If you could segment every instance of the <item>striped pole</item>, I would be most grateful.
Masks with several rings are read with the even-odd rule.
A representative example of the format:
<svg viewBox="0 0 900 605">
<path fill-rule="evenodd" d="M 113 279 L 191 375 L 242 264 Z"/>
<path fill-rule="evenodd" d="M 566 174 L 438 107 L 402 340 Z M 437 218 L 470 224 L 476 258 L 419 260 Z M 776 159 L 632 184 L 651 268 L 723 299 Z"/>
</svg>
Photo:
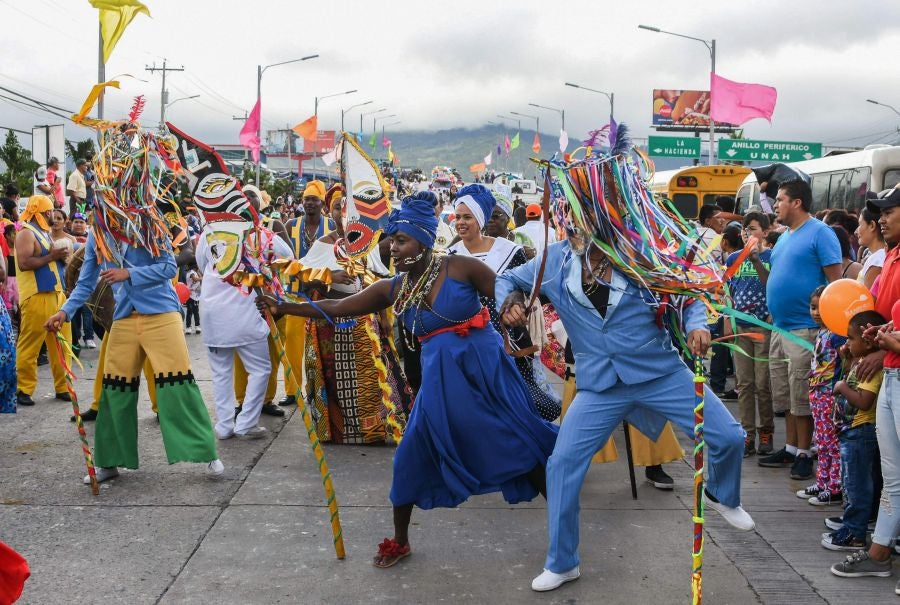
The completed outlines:
<svg viewBox="0 0 900 605">
<path fill-rule="evenodd" d="M 695 392 L 694 462 L 695 466 L 694 479 L 694 503 L 693 526 L 692 563 L 691 587 L 693 605 L 700 605 L 702 600 L 702 574 L 704 511 L 704 449 L 705 445 L 704 434 L 704 385 L 706 381 L 702 359 L 699 355 L 695 357 L 695 374 L 694 378 Z"/>
<path fill-rule="evenodd" d="M 72 408 L 84 456 L 93 495 L 99 496 L 99 485 L 97 481 L 95 468 L 93 462 L 92 453 L 87 438 L 80 412 L 77 396 L 73 385 L 74 375 L 68 362 L 64 350 L 64 343 L 66 350 L 70 350 L 69 344 L 65 340 L 63 335 L 57 332 L 55 341 L 61 367 L 63 368 L 66 382 L 66 387 L 71 399 Z"/>
<path fill-rule="evenodd" d="M 296 400 L 318 465 L 326 495 L 332 529 L 334 546 L 337 558 L 345 559 L 345 552 L 339 515 L 339 510 L 331 477 L 320 442 L 316 434 L 315 428 L 307 404 L 298 388 Z M 277 345 L 279 356 L 279 362 L 283 361 L 286 365 L 288 373 L 293 372 L 290 363 L 287 358 L 283 339 L 271 315 L 267 310 L 265 316 L 274 341 Z"/>
</svg>

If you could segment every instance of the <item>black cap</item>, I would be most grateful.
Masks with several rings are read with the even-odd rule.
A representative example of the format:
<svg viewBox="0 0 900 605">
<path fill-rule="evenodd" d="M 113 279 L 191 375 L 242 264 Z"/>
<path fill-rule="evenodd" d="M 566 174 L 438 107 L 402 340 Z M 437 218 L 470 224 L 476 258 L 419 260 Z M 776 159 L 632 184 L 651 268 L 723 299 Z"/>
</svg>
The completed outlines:
<svg viewBox="0 0 900 605">
<path fill-rule="evenodd" d="M 890 208 L 900 206 L 900 189 L 895 188 L 879 193 L 876 199 L 871 199 L 867 200 L 866 205 L 869 210 L 874 213 L 880 213 L 882 209 Z"/>
</svg>

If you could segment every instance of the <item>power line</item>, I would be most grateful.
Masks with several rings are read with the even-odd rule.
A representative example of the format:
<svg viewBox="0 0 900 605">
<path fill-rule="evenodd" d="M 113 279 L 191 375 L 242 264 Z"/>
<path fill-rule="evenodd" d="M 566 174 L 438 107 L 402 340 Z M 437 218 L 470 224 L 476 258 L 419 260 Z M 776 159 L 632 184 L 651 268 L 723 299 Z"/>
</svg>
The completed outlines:
<svg viewBox="0 0 900 605">
<path fill-rule="evenodd" d="M 0 90 L 4 91 L 32 102 L 45 108 L 50 108 L 64 112 L 71 116 L 74 112 L 70 110 L 41 101 L 11 89 L 1 86 L 0 85 Z"/>
<path fill-rule="evenodd" d="M 3 129 L 11 131 L 29 136 L 33 136 L 31 132 L 26 131 L 10 127 L 2 126 L 0 126 L 0 129 Z"/>
<path fill-rule="evenodd" d="M 28 107 L 51 114 L 64 119 L 68 121 L 69 116 L 57 113 L 40 106 L 31 104 L 5 95 L 0 95 L 0 99 L 2 99 Z"/>
</svg>

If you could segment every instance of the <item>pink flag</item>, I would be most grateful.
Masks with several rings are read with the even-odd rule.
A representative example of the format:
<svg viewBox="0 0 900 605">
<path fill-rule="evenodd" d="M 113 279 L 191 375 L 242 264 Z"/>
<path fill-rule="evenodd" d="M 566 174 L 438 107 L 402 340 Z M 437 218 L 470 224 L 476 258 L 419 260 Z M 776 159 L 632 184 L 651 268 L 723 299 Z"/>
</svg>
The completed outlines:
<svg viewBox="0 0 900 605">
<path fill-rule="evenodd" d="M 511 145 L 510 140 L 508 134 L 506 134 L 504 144 L 505 151 L 507 156 L 508 157 L 510 153 L 510 147 Z"/>
<path fill-rule="evenodd" d="M 711 101 L 710 116 L 714 121 L 737 125 L 741 125 L 754 118 L 763 117 L 770 122 L 776 105 L 777 93 L 776 89 L 770 86 L 735 82 L 711 73 Z"/>
<path fill-rule="evenodd" d="M 260 100 L 258 100 L 246 121 L 240 132 L 239 137 L 241 145 L 251 150 L 251 152 L 254 162 L 258 162 L 260 157 L 260 139 L 258 135 L 258 131 L 260 126 Z"/>
<path fill-rule="evenodd" d="M 387 148 L 391 145 L 391 141 L 385 136 L 384 138 L 383 136 L 382 144 L 383 148 Z"/>
</svg>

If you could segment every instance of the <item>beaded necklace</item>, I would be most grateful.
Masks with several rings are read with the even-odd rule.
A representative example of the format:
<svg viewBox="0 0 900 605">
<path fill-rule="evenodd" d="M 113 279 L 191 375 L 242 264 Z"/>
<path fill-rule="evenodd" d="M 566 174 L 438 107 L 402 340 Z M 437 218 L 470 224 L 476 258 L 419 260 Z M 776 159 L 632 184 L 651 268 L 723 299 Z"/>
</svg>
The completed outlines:
<svg viewBox="0 0 900 605">
<path fill-rule="evenodd" d="M 395 313 L 399 316 L 414 307 L 419 307 L 427 296 L 431 288 L 439 276 L 442 257 L 433 253 L 429 263 L 414 285 L 411 280 L 409 272 L 403 274 L 400 289 L 393 305 Z"/>
</svg>

